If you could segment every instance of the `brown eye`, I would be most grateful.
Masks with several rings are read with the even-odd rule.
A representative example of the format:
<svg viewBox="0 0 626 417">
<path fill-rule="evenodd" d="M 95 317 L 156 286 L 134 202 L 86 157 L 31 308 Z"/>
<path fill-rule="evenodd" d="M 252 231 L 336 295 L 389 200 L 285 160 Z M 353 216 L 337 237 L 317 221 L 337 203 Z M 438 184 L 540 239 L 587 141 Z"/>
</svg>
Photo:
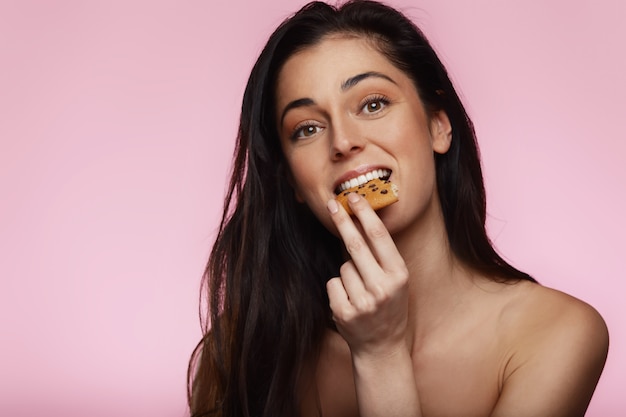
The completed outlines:
<svg viewBox="0 0 626 417">
<path fill-rule="evenodd" d="M 381 103 L 377 102 L 371 102 L 366 105 L 366 111 L 370 113 L 372 113 L 378 111 L 381 107 Z"/>
<path fill-rule="evenodd" d="M 315 124 L 305 124 L 301 125 L 295 129 L 293 134 L 291 138 L 295 140 L 300 139 L 304 139 L 309 138 L 314 136 L 323 130 L 323 127 Z"/>
<path fill-rule="evenodd" d="M 315 126 L 307 126 L 302 129 L 302 136 L 304 136 L 306 137 L 314 135 L 317 131 L 317 127 Z"/>
<path fill-rule="evenodd" d="M 383 109 L 389 104 L 389 100 L 383 97 L 372 97 L 366 101 L 363 105 L 361 109 L 362 112 L 367 115 L 371 115 L 375 114 L 379 112 Z"/>
</svg>

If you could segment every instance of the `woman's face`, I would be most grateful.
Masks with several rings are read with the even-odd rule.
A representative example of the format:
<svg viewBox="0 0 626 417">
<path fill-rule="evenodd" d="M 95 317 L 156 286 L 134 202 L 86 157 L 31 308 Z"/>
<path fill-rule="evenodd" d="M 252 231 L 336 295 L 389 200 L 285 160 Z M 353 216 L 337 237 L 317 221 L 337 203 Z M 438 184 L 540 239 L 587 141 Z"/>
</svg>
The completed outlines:
<svg viewBox="0 0 626 417">
<path fill-rule="evenodd" d="M 337 188 L 344 182 L 373 170 L 383 170 L 398 187 L 399 202 L 379 211 L 379 215 L 392 234 L 438 213 L 439 207 L 436 191 L 434 152 L 444 153 L 448 150 L 451 136 L 448 118 L 443 112 L 427 115 L 411 79 L 402 71 L 397 68 L 366 39 L 338 35 L 325 38 L 319 43 L 296 54 L 286 61 L 279 74 L 277 86 L 277 125 L 283 151 L 291 173 L 291 178 L 298 200 L 306 204 L 329 230 L 334 230 L 326 208 L 328 200 L 335 197 Z"/>
</svg>

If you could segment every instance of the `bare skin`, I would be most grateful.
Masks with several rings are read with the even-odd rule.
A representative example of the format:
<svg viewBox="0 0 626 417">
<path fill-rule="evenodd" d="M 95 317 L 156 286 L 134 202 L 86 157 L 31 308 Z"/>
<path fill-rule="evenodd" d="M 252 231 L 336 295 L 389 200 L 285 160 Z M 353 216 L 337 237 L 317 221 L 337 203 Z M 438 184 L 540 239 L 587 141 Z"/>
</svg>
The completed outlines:
<svg viewBox="0 0 626 417">
<path fill-rule="evenodd" d="M 583 416 L 607 357 L 608 335 L 604 321 L 592 307 L 570 296 L 529 282 L 501 283 L 465 268 L 450 251 L 435 184 L 434 153 L 446 153 L 451 139 L 451 126 L 445 113 L 426 114 L 411 80 L 386 60 L 366 39 L 335 35 L 289 58 L 279 76 L 277 92 L 280 136 L 298 199 L 309 206 L 324 225 L 343 239 L 349 256 L 338 276 L 329 281 L 327 287 L 331 308 L 339 333 L 328 331 L 312 379 L 303 383 L 303 416 L 318 416 L 318 399 L 323 417 L 415 416 Z M 387 169 L 400 191 L 400 202 L 375 213 L 356 193 L 350 205 L 355 217 L 350 217 L 334 200 L 336 186 L 347 178 L 375 168 Z"/>
</svg>

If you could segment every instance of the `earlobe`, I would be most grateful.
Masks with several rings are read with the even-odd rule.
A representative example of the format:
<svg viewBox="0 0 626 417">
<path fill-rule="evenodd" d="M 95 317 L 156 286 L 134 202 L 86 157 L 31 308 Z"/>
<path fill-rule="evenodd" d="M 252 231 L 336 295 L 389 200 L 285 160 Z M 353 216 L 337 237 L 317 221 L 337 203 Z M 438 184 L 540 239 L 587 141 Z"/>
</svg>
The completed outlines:
<svg viewBox="0 0 626 417">
<path fill-rule="evenodd" d="M 433 150 L 437 153 L 444 154 L 449 150 L 452 139 L 452 127 L 449 119 L 446 113 L 442 110 L 435 113 L 431 119 L 431 130 Z"/>
</svg>

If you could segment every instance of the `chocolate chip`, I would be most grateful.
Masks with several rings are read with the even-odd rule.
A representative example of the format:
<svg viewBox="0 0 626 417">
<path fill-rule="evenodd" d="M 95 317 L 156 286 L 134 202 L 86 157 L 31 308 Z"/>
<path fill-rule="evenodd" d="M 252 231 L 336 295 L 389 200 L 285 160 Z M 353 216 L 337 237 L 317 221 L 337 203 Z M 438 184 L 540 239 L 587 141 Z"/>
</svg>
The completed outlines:
<svg viewBox="0 0 626 417">
<path fill-rule="evenodd" d="M 382 191 L 381 189 L 381 194 L 387 194 L 388 190 L 384 189 Z"/>
</svg>

